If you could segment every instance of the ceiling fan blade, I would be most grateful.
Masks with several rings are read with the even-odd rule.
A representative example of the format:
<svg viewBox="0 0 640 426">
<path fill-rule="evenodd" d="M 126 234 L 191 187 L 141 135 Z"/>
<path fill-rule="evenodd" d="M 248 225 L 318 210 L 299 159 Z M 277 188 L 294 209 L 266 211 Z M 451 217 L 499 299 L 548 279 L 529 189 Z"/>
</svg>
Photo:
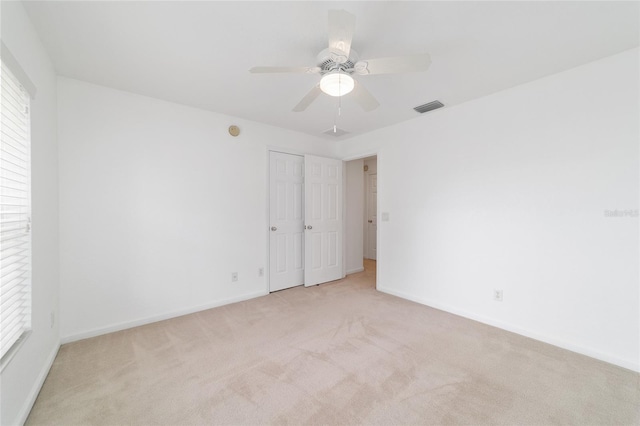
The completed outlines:
<svg viewBox="0 0 640 426">
<path fill-rule="evenodd" d="M 249 70 L 250 73 L 309 73 L 311 74 L 320 72 L 320 67 L 264 67 L 260 66 L 258 67 L 254 67 Z"/>
<path fill-rule="evenodd" d="M 398 73 L 426 71 L 431 64 L 431 60 L 429 54 L 422 54 L 420 55 L 382 58 L 367 60 L 362 60 L 357 62 L 354 67 L 355 73 L 363 75 Z"/>
<path fill-rule="evenodd" d="M 369 112 L 375 109 L 380 105 L 370 92 L 360 83 L 356 82 L 356 84 L 352 94 L 353 99 L 356 101 L 365 112 Z"/>
<path fill-rule="evenodd" d="M 343 63 L 347 61 L 349 57 L 353 35 L 355 30 L 355 15 L 352 14 L 344 10 L 329 10 L 328 21 L 329 47 L 332 50 L 339 50 L 331 58 L 337 63 Z"/>
<path fill-rule="evenodd" d="M 303 98 L 293 109 L 294 112 L 302 112 L 321 94 L 321 90 L 318 84 L 311 91 L 306 94 Z"/>
</svg>

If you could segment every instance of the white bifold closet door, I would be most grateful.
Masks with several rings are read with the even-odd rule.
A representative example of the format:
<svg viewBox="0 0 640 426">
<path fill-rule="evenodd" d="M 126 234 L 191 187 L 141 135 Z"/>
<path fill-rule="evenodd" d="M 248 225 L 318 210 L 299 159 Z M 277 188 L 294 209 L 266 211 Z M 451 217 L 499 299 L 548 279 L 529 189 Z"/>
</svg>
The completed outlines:
<svg viewBox="0 0 640 426">
<path fill-rule="evenodd" d="M 304 285 L 309 286 L 342 278 L 342 225 L 342 161 L 328 158 L 306 155 L 305 160 L 305 275 Z"/>
<path fill-rule="evenodd" d="M 270 152 L 270 195 L 269 218 L 270 222 L 269 243 L 269 291 L 276 291 L 296 286 L 302 285 L 304 281 L 304 157 L 300 156 L 276 152 Z"/>
<path fill-rule="evenodd" d="M 342 161 L 314 156 L 302 156 L 276 152 L 270 152 L 269 200 L 269 291 L 276 291 L 300 285 L 309 286 L 342 278 Z"/>
</svg>

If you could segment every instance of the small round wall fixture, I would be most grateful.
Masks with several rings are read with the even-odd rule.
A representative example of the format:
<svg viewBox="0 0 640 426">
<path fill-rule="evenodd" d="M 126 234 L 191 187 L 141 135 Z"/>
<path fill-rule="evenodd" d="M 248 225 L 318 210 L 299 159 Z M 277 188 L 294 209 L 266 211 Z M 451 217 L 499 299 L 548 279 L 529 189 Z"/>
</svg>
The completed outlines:
<svg viewBox="0 0 640 426">
<path fill-rule="evenodd" d="M 230 135 L 234 137 L 238 136 L 240 134 L 240 130 L 238 126 L 234 125 L 231 125 L 228 130 Z"/>
</svg>

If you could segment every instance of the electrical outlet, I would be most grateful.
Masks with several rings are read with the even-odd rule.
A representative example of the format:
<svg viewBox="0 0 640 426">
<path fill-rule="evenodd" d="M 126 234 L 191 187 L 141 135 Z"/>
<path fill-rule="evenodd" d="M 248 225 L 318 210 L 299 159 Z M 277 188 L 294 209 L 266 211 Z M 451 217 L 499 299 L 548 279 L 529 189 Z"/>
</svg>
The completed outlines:
<svg viewBox="0 0 640 426">
<path fill-rule="evenodd" d="M 50 313 L 50 328 L 53 328 L 55 323 L 55 313 L 56 312 L 52 311 Z"/>
<path fill-rule="evenodd" d="M 494 289 L 493 292 L 493 300 L 498 301 L 503 301 L 503 290 L 501 289 Z"/>
<path fill-rule="evenodd" d="M 264 275 L 264 268 L 262 267 L 261 266 L 258 270 L 258 275 L 259 277 L 263 277 Z"/>
<path fill-rule="evenodd" d="M 233 282 L 237 282 L 238 280 L 238 274 L 237 272 L 233 272 L 231 275 L 231 281 Z"/>
</svg>

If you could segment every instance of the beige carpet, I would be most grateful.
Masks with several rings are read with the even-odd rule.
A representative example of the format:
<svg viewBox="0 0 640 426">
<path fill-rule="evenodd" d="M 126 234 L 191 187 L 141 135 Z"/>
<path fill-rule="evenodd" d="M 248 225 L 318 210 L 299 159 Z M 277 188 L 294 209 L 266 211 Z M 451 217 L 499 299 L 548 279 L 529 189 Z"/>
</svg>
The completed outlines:
<svg viewBox="0 0 640 426">
<path fill-rule="evenodd" d="M 62 346 L 26 424 L 184 425 L 207 424 L 557 424 L 640 424 L 640 375 L 627 370 L 376 291 L 373 261 L 367 263 L 367 271 L 337 282 L 306 289 L 298 287 L 256 299 Z"/>
</svg>

